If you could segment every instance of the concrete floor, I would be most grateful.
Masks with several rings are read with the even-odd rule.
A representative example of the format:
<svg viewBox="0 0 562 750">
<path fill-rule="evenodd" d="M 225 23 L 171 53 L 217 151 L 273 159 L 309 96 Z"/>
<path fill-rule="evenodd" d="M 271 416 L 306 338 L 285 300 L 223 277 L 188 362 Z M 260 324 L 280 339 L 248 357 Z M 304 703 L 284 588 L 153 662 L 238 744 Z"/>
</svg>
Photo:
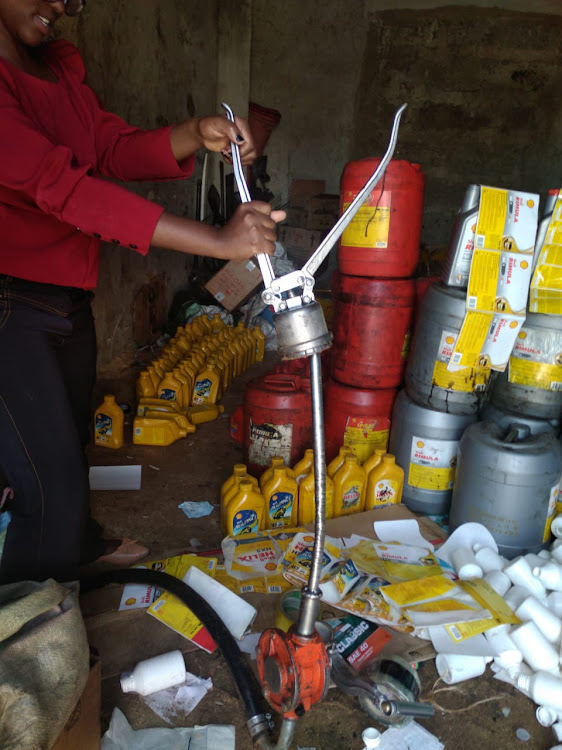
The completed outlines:
<svg viewBox="0 0 562 750">
<path fill-rule="evenodd" d="M 126 417 L 126 445 L 117 451 L 95 448 L 90 449 L 90 463 L 94 465 L 143 464 L 142 490 L 132 492 L 93 492 L 93 512 L 110 536 L 130 536 L 149 546 L 152 559 L 159 559 L 183 551 L 191 551 L 190 540 L 197 538 L 205 549 L 217 549 L 221 540 L 218 509 L 204 519 L 188 520 L 176 506 L 184 500 L 205 500 L 217 506 L 222 482 L 230 475 L 233 464 L 242 460 L 242 448 L 228 436 L 229 416 L 243 398 L 245 384 L 271 367 L 274 360 L 270 354 L 265 365 L 255 365 L 233 383 L 223 399 L 225 413 L 218 421 L 198 427 L 196 433 L 166 448 L 133 445 L 131 440 L 132 416 Z M 489 669 L 485 676 L 462 684 L 456 690 L 436 693 L 432 698 L 448 710 L 438 710 L 432 719 L 419 722 L 429 731 L 436 735 L 449 750 L 473 750 L 478 749 L 511 750 L 519 746 L 534 750 L 546 750 L 556 744 L 551 729 L 541 727 L 536 721 L 534 704 L 512 688 L 493 679 Z M 332 688 L 324 702 L 315 706 L 297 725 L 294 747 L 322 750 L 361 750 L 361 731 L 373 723 L 361 709 L 357 700 Z M 196 675 L 212 678 L 214 687 L 191 714 L 179 723 L 183 726 L 202 725 L 210 723 L 230 723 L 236 726 L 237 750 L 250 750 L 252 745 L 244 724 L 244 711 L 233 680 L 219 654 L 209 655 L 198 649 L 186 652 L 187 669 Z M 121 708 L 135 729 L 167 725 L 135 695 L 121 693 L 116 669 L 102 680 L 102 730 L 106 730 L 114 706 Z M 100 374 L 97 396 L 110 392 L 116 395 L 118 402 L 134 405 L 134 380 L 138 369 L 116 365 Z M 130 649 L 127 621 L 118 616 L 104 623 L 104 643 L 111 642 L 114 631 L 113 649 Z M 138 648 L 138 660 L 157 654 L 170 630 L 157 623 L 159 630 Z M 437 677 L 433 661 L 420 663 L 419 673 L 423 688 L 422 700 L 430 700 Z M 516 738 L 517 728 L 526 728 L 531 738 L 525 743 Z M 265 595 L 262 614 L 273 611 L 271 598 Z M 271 615 L 271 622 L 259 622 L 262 627 L 275 624 Z"/>
</svg>

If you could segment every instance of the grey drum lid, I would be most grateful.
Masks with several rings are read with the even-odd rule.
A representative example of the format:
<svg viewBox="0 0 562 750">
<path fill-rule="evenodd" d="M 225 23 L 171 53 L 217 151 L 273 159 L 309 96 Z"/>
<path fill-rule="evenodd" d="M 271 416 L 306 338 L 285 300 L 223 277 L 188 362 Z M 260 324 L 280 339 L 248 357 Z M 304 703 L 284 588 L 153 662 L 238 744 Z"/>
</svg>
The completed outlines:
<svg viewBox="0 0 562 750">
<path fill-rule="evenodd" d="M 547 432 L 556 436 L 560 436 L 561 426 L 561 419 L 542 419 L 523 415 L 510 412 L 499 407 L 494 404 L 488 402 L 481 408 L 479 416 L 481 421 L 491 421 L 505 428 L 515 421 L 520 422 L 528 426 L 532 434 L 539 434 L 542 432 Z"/>
<path fill-rule="evenodd" d="M 510 424 L 503 426 L 487 421 L 475 423 L 466 429 L 460 443 L 460 450 L 464 461 L 471 461 L 479 477 L 491 476 L 495 481 L 499 481 L 499 472 L 504 472 L 504 484 L 516 483 L 530 485 L 534 483 L 537 475 L 545 475 L 562 471 L 562 448 L 554 435 L 549 433 L 532 434 L 529 426 L 515 418 Z"/>
</svg>

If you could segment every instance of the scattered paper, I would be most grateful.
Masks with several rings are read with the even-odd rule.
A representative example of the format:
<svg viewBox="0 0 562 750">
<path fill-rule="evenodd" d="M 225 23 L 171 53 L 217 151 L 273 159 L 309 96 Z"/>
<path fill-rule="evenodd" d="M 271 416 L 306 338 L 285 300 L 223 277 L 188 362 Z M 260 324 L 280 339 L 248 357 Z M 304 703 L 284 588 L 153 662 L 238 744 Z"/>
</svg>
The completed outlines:
<svg viewBox="0 0 562 750">
<path fill-rule="evenodd" d="M 407 545 L 430 548 L 434 552 L 434 545 L 425 539 L 420 532 L 417 520 L 413 519 L 405 519 L 377 522 L 373 524 L 375 533 L 381 542 L 394 542 L 398 540 L 403 544 Z"/>
<path fill-rule="evenodd" d="M 436 737 L 414 721 L 405 726 L 399 727 L 392 727 L 383 732 L 381 746 L 386 750 L 405 750 L 405 748 L 414 748 L 417 750 L 443 750 L 445 746 Z"/>
<path fill-rule="evenodd" d="M 248 654 L 253 659 L 257 659 L 257 649 L 259 640 L 261 636 L 261 633 L 249 633 L 243 637 L 239 644 L 241 651 Z"/>
<path fill-rule="evenodd" d="M 213 506 L 206 501 L 197 502 L 185 501 L 178 505 L 178 508 L 181 509 L 188 518 L 200 518 L 209 515 L 213 510 Z"/>
<path fill-rule="evenodd" d="M 484 546 L 492 548 L 496 552 L 498 552 L 498 547 L 494 538 L 488 529 L 481 524 L 469 522 L 461 525 L 452 533 L 444 544 L 437 551 L 436 556 L 441 560 L 452 566 L 451 555 L 454 549 L 460 548 L 464 548 L 472 550 L 474 545 L 478 543 Z"/>
<path fill-rule="evenodd" d="M 124 466 L 92 466 L 89 470 L 89 482 L 91 490 L 111 490 L 115 491 L 126 490 L 139 490 L 141 487 L 141 481 L 142 465 L 126 465 Z"/>
<path fill-rule="evenodd" d="M 211 679 L 203 679 L 187 672 L 185 683 L 143 697 L 143 701 L 159 716 L 171 725 L 178 716 L 190 714 L 206 694 L 213 686 Z"/>
<path fill-rule="evenodd" d="M 235 750 L 235 727 L 231 725 L 210 725 L 202 727 L 165 729 L 147 729 L 134 731 L 121 711 L 116 707 L 113 712 L 109 728 L 101 742 L 101 750 L 176 750 L 180 747 L 184 747 L 190 750 Z"/>
</svg>

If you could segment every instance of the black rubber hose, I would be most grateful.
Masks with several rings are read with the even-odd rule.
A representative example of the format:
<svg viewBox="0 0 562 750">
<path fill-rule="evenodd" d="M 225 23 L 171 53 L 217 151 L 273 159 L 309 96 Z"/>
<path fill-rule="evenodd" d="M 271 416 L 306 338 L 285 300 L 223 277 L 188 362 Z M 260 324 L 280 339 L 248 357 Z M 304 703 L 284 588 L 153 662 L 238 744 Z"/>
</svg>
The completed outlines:
<svg viewBox="0 0 562 750">
<path fill-rule="evenodd" d="M 91 576 L 86 576 L 80 579 L 81 592 L 103 587 L 111 583 L 128 584 L 150 584 L 175 596 L 190 609 L 205 626 L 216 643 L 230 670 L 246 708 L 246 720 L 267 714 L 270 710 L 263 695 L 260 683 L 241 652 L 237 642 L 212 607 L 186 583 L 168 574 L 152 570 L 137 568 L 135 569 L 115 570 Z"/>
</svg>

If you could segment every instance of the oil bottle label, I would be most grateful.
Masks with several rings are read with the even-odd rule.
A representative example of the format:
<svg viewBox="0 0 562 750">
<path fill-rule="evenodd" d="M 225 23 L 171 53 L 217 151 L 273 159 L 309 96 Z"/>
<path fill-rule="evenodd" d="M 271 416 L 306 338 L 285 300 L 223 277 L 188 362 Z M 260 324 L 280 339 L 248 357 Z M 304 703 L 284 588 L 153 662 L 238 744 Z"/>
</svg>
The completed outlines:
<svg viewBox="0 0 562 750">
<path fill-rule="evenodd" d="M 559 494 L 559 485 L 556 485 L 551 488 L 549 502 L 547 517 L 542 543 L 546 543 L 550 539 L 552 522 L 556 514 L 557 505 Z"/>
<path fill-rule="evenodd" d="M 164 388 L 160 391 L 159 396 L 160 399 L 171 401 L 176 401 L 176 391 L 172 389 L 168 388 Z"/>
<path fill-rule="evenodd" d="M 352 509 L 359 505 L 361 494 L 361 486 L 358 484 L 354 484 L 347 489 L 343 494 L 342 503 L 342 509 L 347 510 Z"/>
<path fill-rule="evenodd" d="M 288 465 L 291 461 L 291 454 L 293 430 L 293 424 L 286 424 L 280 425 L 267 422 L 258 424 L 254 423 L 250 420 L 250 428 L 248 452 L 248 458 L 250 463 L 260 466 L 269 466 L 272 457 L 277 455 L 282 456 Z"/>
<path fill-rule="evenodd" d="M 457 461 L 458 441 L 437 440 L 419 437 L 414 435 L 412 439 L 408 480 L 408 484 L 413 487 L 436 491 L 447 491 L 452 489 L 453 485 Z"/>
<path fill-rule="evenodd" d="M 271 527 L 276 528 L 281 527 L 290 523 L 294 499 L 293 494 L 286 492 L 277 492 L 270 497 L 269 504 L 269 518 L 271 521 Z"/>
<path fill-rule="evenodd" d="M 101 413 L 96 414 L 95 427 L 96 439 L 100 442 L 105 442 L 108 438 L 112 436 L 112 418 L 108 415 Z"/>
<path fill-rule="evenodd" d="M 399 483 L 394 480 L 388 479 L 382 479 L 376 483 L 375 488 L 374 506 L 382 506 L 396 503 L 398 488 Z"/>
<path fill-rule="evenodd" d="M 387 449 L 389 436 L 390 420 L 386 418 L 374 419 L 371 417 L 354 417 L 348 416 L 343 441 L 343 445 L 351 449 L 357 457 L 359 462 L 363 463 L 368 457 L 374 453 L 375 449 Z"/>
<path fill-rule="evenodd" d="M 343 233 L 340 241 L 343 246 L 363 248 L 378 248 L 383 249 L 388 247 L 388 243 L 390 219 L 390 209 L 391 193 L 381 193 L 374 190 L 357 212 Z M 356 196 L 352 191 L 345 191 L 343 203 L 344 212 Z"/>
<path fill-rule="evenodd" d="M 212 385 L 212 381 L 208 378 L 204 378 L 195 382 L 194 388 L 193 403 L 196 404 L 202 404 L 208 402 Z"/>
<path fill-rule="evenodd" d="M 234 515 L 233 522 L 233 527 L 232 531 L 234 536 L 241 534 L 250 534 L 258 531 L 259 522 L 256 511 L 252 510 L 241 510 Z"/>
<path fill-rule="evenodd" d="M 562 391 L 562 346 L 560 342 L 560 334 L 554 331 L 540 330 L 529 328 L 520 331 L 510 358 L 508 368 L 508 379 L 510 383 L 552 391 Z"/>
<path fill-rule="evenodd" d="M 490 369 L 486 367 L 466 367 L 451 371 L 447 369 L 456 344 L 458 333 L 442 330 L 439 348 L 433 371 L 432 384 L 445 389 L 461 392 L 476 392 L 485 390 L 490 376 Z"/>
</svg>

